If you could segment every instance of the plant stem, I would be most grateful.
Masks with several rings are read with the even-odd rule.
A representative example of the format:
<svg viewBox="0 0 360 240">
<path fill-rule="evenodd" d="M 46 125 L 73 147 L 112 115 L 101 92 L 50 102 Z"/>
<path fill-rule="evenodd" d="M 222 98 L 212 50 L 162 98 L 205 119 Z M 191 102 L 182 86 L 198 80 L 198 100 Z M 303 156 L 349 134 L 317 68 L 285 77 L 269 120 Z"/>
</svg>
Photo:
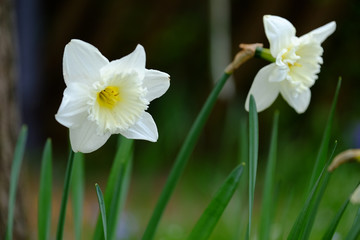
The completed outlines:
<svg viewBox="0 0 360 240">
<path fill-rule="evenodd" d="M 148 240 L 153 239 L 156 230 L 160 219 L 174 189 L 184 169 L 188 159 L 193 150 L 201 131 L 204 126 L 220 92 L 230 75 L 225 72 L 215 86 L 197 117 L 182 146 L 175 161 L 175 163 L 171 171 L 154 211 L 143 236 L 142 240 Z"/>
<path fill-rule="evenodd" d="M 58 240 L 62 240 L 63 236 L 64 224 L 65 220 L 66 210 L 69 192 L 69 188 L 71 177 L 72 168 L 73 168 L 74 153 L 71 148 L 70 151 L 67 166 L 65 177 L 65 181 L 63 191 L 63 193 L 61 205 L 59 219 L 56 238 Z"/>
</svg>

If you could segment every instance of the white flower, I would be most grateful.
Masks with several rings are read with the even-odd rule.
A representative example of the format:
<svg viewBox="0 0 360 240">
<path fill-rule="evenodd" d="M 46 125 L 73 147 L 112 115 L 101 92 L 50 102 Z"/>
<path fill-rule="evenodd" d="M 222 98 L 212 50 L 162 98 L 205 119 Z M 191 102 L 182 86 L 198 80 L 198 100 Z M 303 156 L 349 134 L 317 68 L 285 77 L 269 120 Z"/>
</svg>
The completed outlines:
<svg viewBox="0 0 360 240">
<path fill-rule="evenodd" d="M 320 44 L 330 35 L 335 31 L 336 26 L 336 22 L 331 22 L 300 37 L 295 36 L 296 31 L 293 25 L 286 19 L 276 16 L 266 15 L 263 20 L 266 35 L 269 41 L 271 54 L 277 61 L 262 68 L 256 75 L 246 100 L 245 107 L 247 111 L 249 108 L 249 98 L 252 94 L 256 101 L 257 110 L 261 111 L 269 107 L 275 100 L 280 92 L 290 106 L 294 108 L 299 113 L 303 113 L 307 108 L 310 102 L 311 95 L 310 88 L 315 82 L 317 75 L 320 71 L 320 65 L 323 62 L 322 57 L 323 49 Z"/>
<path fill-rule="evenodd" d="M 156 142 L 158 138 L 157 127 L 151 115 L 146 112 L 150 101 L 163 95 L 169 87 L 169 74 L 155 70 L 149 70 L 145 68 L 145 49 L 140 45 L 130 54 L 120 59 L 109 62 L 94 46 L 80 40 L 72 40 L 65 47 L 63 62 L 63 71 L 66 87 L 60 107 L 55 117 L 58 122 L 70 129 L 70 140 L 73 151 L 87 153 L 97 150 L 107 141 L 111 134 L 120 134 L 131 139 L 142 139 Z"/>
</svg>

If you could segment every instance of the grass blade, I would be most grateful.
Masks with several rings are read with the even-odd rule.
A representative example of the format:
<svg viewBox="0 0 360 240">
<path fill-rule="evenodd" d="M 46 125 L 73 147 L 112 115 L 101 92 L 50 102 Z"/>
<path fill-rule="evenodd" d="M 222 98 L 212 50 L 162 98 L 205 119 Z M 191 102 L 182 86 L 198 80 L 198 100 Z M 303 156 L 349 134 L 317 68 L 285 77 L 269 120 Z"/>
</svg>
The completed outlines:
<svg viewBox="0 0 360 240">
<path fill-rule="evenodd" d="M 309 187 L 309 191 L 310 191 L 319 175 L 326 161 L 330 139 L 331 130 L 335 112 L 335 110 L 340 89 L 341 85 L 341 76 L 338 81 L 336 89 L 331 108 L 327 122 L 325 128 L 317 157 L 315 163 L 311 177 Z"/>
<path fill-rule="evenodd" d="M 335 216 L 331 223 L 322 239 L 325 240 L 332 240 L 337 226 L 344 212 L 350 201 L 350 198 L 348 198 L 341 207 L 337 214 Z"/>
<path fill-rule="evenodd" d="M 320 202 L 326 187 L 329 181 L 331 173 L 326 170 L 328 164 L 332 158 L 337 144 L 335 141 L 335 145 L 332 152 L 331 156 L 327 162 L 324 166 L 319 176 L 307 198 L 305 203 L 296 220 L 292 228 L 288 237 L 288 240 L 299 239 L 308 239 L 310 232 L 312 228 L 317 211 Z"/>
<path fill-rule="evenodd" d="M 225 73 L 224 73 L 213 89 L 200 112 L 197 117 L 184 142 L 178 154 L 173 167 L 166 182 L 165 186 L 160 196 L 156 206 L 142 238 L 144 240 L 149 240 L 153 239 L 159 222 L 161 217 L 179 179 L 194 148 L 198 138 L 208 118 L 213 107 L 220 92 L 230 75 Z"/>
<path fill-rule="evenodd" d="M 203 240 L 208 239 L 225 209 L 233 195 L 237 187 L 240 180 L 240 177 L 243 171 L 243 165 L 240 165 L 234 169 L 230 174 L 224 183 L 220 188 L 196 224 L 188 238 L 188 240 Z"/>
<path fill-rule="evenodd" d="M 107 209 L 107 216 L 108 238 L 113 239 L 115 233 L 116 225 L 118 221 L 118 218 L 125 202 L 126 197 L 131 174 L 132 157 L 133 145 L 133 140 L 129 139 L 119 136 L 118 146 L 116 154 L 113 163 L 107 184 L 104 198 Z M 93 238 L 94 240 L 98 240 L 103 239 L 102 226 L 102 221 L 99 215 Z"/>
<path fill-rule="evenodd" d="M 107 240 L 107 228 L 106 211 L 105 204 L 102 192 L 98 184 L 96 182 L 95 186 L 98 199 L 99 206 L 100 212 L 101 217 L 103 226 L 104 239 Z"/>
<path fill-rule="evenodd" d="M 233 238 L 235 240 L 241 239 L 242 232 L 246 231 L 247 227 L 248 226 L 243 226 L 243 224 L 241 224 L 243 210 L 241 206 L 242 201 L 246 202 L 248 200 L 243 197 L 244 194 L 247 197 L 244 193 L 247 191 L 248 183 L 248 171 L 246 171 L 242 174 L 244 175 L 244 180 L 239 183 L 238 192 L 237 190 L 239 197 L 239 202 L 237 203 L 238 207 L 237 213 L 235 217 L 234 221 L 238 222 L 239 224 L 238 228 L 237 228 Z M 245 166 L 248 166 L 248 148 L 249 150 L 248 143 L 248 136 L 247 119 L 245 116 L 241 116 L 240 119 L 239 137 L 238 150 L 239 148 L 238 155 L 238 162 L 241 163 L 245 164 Z"/>
<path fill-rule="evenodd" d="M 345 240 L 357 240 L 360 235 L 360 208 L 359 208 L 356 215 L 354 222 Z"/>
<path fill-rule="evenodd" d="M 16 145 L 11 169 L 10 182 L 9 190 L 8 211 L 8 217 L 6 233 L 6 240 L 12 240 L 14 215 L 14 211 L 16 198 L 16 191 L 23 158 L 24 154 L 27 136 L 27 127 L 23 126 L 21 129 Z"/>
<path fill-rule="evenodd" d="M 252 214 L 254 198 L 256 179 L 257 166 L 258 156 L 258 117 L 256 108 L 256 104 L 253 96 L 251 94 L 250 98 L 249 113 L 249 218 L 247 238 L 251 240 L 251 230 Z"/>
<path fill-rule="evenodd" d="M 270 229 L 272 217 L 274 206 L 274 199 L 273 199 L 275 179 L 275 172 L 277 152 L 277 143 L 278 129 L 279 115 L 279 111 L 276 111 L 274 115 L 270 145 L 269 155 L 268 160 L 266 171 L 263 195 L 260 226 L 260 238 L 265 240 L 270 239 Z"/>
<path fill-rule="evenodd" d="M 82 231 L 82 219 L 83 213 L 84 191 L 84 154 L 79 152 L 77 152 L 74 156 L 74 162 L 73 171 L 71 179 L 72 201 L 72 207 L 73 209 L 74 221 L 75 239 L 81 239 Z"/>
<path fill-rule="evenodd" d="M 69 189 L 71 178 L 73 166 L 74 158 L 74 153 L 71 148 L 70 151 L 68 159 L 67 167 L 65 175 L 64 185 L 62 199 L 60 211 L 59 215 L 59 219 L 57 229 L 56 240 L 62 240 L 63 236 L 64 227 L 66 211 L 68 198 L 69 193 Z"/>
<path fill-rule="evenodd" d="M 43 152 L 42 159 L 40 181 L 39 193 L 38 206 L 38 240 L 45 240 L 49 239 L 50 230 L 51 226 L 51 208 L 52 202 L 51 204 L 52 198 L 52 144 L 50 139 L 47 139 Z"/>
</svg>

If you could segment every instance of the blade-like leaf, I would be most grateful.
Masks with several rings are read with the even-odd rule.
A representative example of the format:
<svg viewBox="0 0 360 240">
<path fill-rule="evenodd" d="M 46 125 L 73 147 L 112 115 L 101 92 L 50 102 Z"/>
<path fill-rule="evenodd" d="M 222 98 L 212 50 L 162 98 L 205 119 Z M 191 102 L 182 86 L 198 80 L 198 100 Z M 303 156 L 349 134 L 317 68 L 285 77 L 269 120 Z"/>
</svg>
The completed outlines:
<svg viewBox="0 0 360 240">
<path fill-rule="evenodd" d="M 40 181 L 39 193 L 38 204 L 38 240 L 45 240 L 49 239 L 50 230 L 51 226 L 51 218 L 52 184 L 52 146 L 51 141 L 49 138 L 46 142 L 43 152 L 42 159 Z"/>
<path fill-rule="evenodd" d="M 65 176 L 63 192 L 61 205 L 60 209 L 59 218 L 57 229 L 56 240 L 61 240 L 63 239 L 63 235 L 65 219 L 67 204 L 69 192 L 71 178 L 73 166 L 74 158 L 74 153 L 71 148 L 70 150 Z"/>
<path fill-rule="evenodd" d="M 332 151 L 331 156 L 327 162 L 324 166 L 319 176 L 307 198 L 305 203 L 296 220 L 294 224 L 288 237 L 288 240 L 299 239 L 305 240 L 309 238 L 310 232 L 312 228 L 319 204 L 330 178 L 330 172 L 326 171 L 327 166 L 331 159 L 333 155 L 336 148 L 337 142 L 335 142 L 335 145 Z"/>
<path fill-rule="evenodd" d="M 225 209 L 233 195 L 238 185 L 243 169 L 243 165 L 240 165 L 234 169 L 230 174 L 224 183 L 220 188 L 196 224 L 189 236 L 187 240 L 203 240 L 208 239 Z"/>
<path fill-rule="evenodd" d="M 315 163 L 311 177 L 310 183 L 309 186 L 309 191 L 311 190 L 323 167 L 326 161 L 330 139 L 331 130 L 335 112 L 338 97 L 341 85 L 341 76 L 338 81 L 336 89 L 331 108 L 327 121 L 325 128 L 320 146 Z"/>
<path fill-rule="evenodd" d="M 75 239 L 81 239 L 82 231 L 82 219 L 83 213 L 84 191 L 84 154 L 79 152 L 76 152 L 74 158 L 74 162 L 73 171 L 71 179 L 71 184 L 72 194 L 71 192 L 72 200 L 72 204 L 74 221 Z"/>
<path fill-rule="evenodd" d="M 98 199 L 99 206 L 101 218 L 102 219 L 103 231 L 104 235 L 104 239 L 107 240 L 107 228 L 106 211 L 105 204 L 102 192 L 98 184 L 96 182 L 95 186 Z"/>
<path fill-rule="evenodd" d="M 262 205 L 260 227 L 260 238 L 265 240 L 270 239 L 270 230 L 272 217 L 274 206 L 274 201 L 273 197 L 274 193 L 275 171 L 276 164 L 277 148 L 278 123 L 279 121 L 279 113 L 277 110 L 274 115 L 270 145 L 269 155 L 268 160 L 266 171 L 263 195 Z"/>
<path fill-rule="evenodd" d="M 234 221 L 238 223 L 238 226 L 239 227 L 235 228 L 235 233 L 233 239 L 234 240 L 242 239 L 241 238 L 242 233 L 246 231 L 247 227 L 242 224 L 243 210 L 244 209 L 240 206 L 242 205 L 242 201 L 247 202 L 247 198 L 246 194 L 243 194 L 247 191 L 248 183 L 248 171 L 243 172 L 244 178 L 243 176 L 244 180 L 242 180 L 239 184 L 238 191 L 239 201 L 237 205 L 238 210 L 236 212 Z M 238 162 L 241 163 L 245 164 L 245 166 L 248 166 L 248 149 L 249 151 L 248 142 L 248 137 L 247 118 L 243 115 L 241 118 L 240 116 L 239 140 L 238 147 L 239 151 L 238 152 Z"/>
<path fill-rule="evenodd" d="M 120 213 L 123 207 L 127 195 L 128 187 L 130 181 L 132 160 L 133 140 L 129 139 L 119 136 L 118 148 L 112 165 L 111 170 L 108 181 L 106 187 L 104 200 L 107 207 L 107 224 L 108 230 L 107 234 L 109 239 L 113 239 L 115 232 Z M 93 239 L 98 240 L 103 239 L 102 224 L 101 218 L 99 215 Z"/>
<path fill-rule="evenodd" d="M 8 217 L 6 235 L 6 240 L 12 240 L 12 235 L 14 216 L 14 212 L 16 197 L 16 190 L 20 172 L 26 143 L 27 135 L 27 127 L 23 126 L 21 130 L 16 144 L 13 161 L 12 163 L 10 179 L 8 207 Z"/>
<path fill-rule="evenodd" d="M 230 75 L 231 74 L 224 73 L 217 83 L 207 99 L 191 128 L 178 154 L 173 167 L 172 168 L 163 190 L 144 233 L 142 240 L 149 240 L 153 239 L 158 225 L 161 217 L 170 198 L 181 175 L 185 168 L 187 162 L 193 150 L 203 128 L 207 120 L 220 92 Z"/>
<path fill-rule="evenodd" d="M 352 226 L 348 233 L 348 234 L 345 239 L 346 240 L 355 240 L 359 239 L 360 233 L 360 207 L 358 210 Z"/>
<path fill-rule="evenodd" d="M 247 238 L 251 240 L 251 232 L 252 214 L 254 198 L 256 179 L 257 168 L 258 154 L 258 117 L 257 113 L 255 99 L 251 94 L 250 98 L 249 113 L 249 218 Z"/>
<path fill-rule="evenodd" d="M 336 229 L 339 222 L 342 216 L 345 211 L 346 207 L 347 207 L 349 202 L 350 202 L 350 198 L 348 198 L 341 207 L 340 209 L 332 221 L 325 234 L 322 239 L 325 240 L 332 240 Z"/>
</svg>

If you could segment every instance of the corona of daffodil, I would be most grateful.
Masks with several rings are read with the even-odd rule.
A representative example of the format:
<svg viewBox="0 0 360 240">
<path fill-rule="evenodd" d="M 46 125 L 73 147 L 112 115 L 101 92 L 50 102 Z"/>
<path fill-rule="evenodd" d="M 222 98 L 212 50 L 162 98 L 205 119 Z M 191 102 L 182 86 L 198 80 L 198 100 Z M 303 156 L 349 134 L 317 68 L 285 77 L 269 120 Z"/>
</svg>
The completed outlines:
<svg viewBox="0 0 360 240">
<path fill-rule="evenodd" d="M 145 49 L 140 45 L 130 54 L 120 59 L 109 62 L 94 46 L 80 40 L 72 40 L 65 47 L 63 59 L 63 73 L 66 86 L 60 107 L 55 117 L 58 122 L 69 128 L 71 145 L 74 152 L 88 153 L 96 150 L 104 144 L 112 134 L 120 134 L 131 139 L 141 139 L 155 142 L 158 138 L 158 133 L 156 125 L 151 115 L 146 112 L 150 101 L 163 95 L 170 86 L 169 74 L 155 70 L 145 69 Z"/>
<path fill-rule="evenodd" d="M 323 62 L 322 57 L 323 49 L 321 45 L 324 40 L 335 31 L 336 26 L 336 22 L 331 22 L 300 37 L 295 36 L 296 31 L 293 25 L 287 20 L 277 16 L 265 15 L 263 19 L 264 23 L 265 32 L 270 44 L 270 51 L 272 56 L 276 61 L 264 67 L 256 75 L 246 100 L 245 107 L 247 111 L 249 108 L 249 98 L 252 94 L 256 100 L 257 110 L 261 111 L 269 107 L 275 100 L 280 93 L 290 106 L 294 108 L 297 113 L 303 113 L 307 108 L 310 102 L 311 94 L 310 89 L 313 85 L 318 77 L 317 75 L 320 71 L 320 65 Z"/>
</svg>

